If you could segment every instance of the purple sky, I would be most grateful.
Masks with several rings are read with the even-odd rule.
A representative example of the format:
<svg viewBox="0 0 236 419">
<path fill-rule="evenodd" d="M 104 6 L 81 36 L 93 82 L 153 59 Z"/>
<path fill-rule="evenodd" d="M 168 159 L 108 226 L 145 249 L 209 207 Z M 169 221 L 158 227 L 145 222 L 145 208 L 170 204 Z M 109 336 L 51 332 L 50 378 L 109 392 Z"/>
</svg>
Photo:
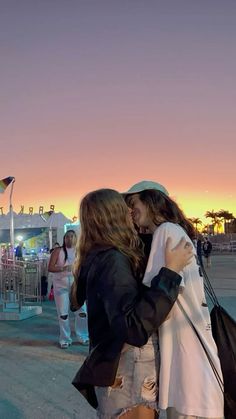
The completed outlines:
<svg viewBox="0 0 236 419">
<path fill-rule="evenodd" d="M 150 179 L 162 182 L 190 216 L 202 216 L 208 210 L 230 209 L 236 216 L 235 170 L 236 92 L 235 85 L 236 63 L 235 43 L 236 37 L 236 2 L 228 0 L 143 1 L 57 0 L 34 1 L 4 0 L 0 6 L 1 101 L 0 106 L 1 178 L 11 175 L 16 177 L 14 204 L 17 213 L 22 203 L 27 208 L 32 205 L 37 210 L 39 205 L 55 204 L 57 209 L 71 216 L 77 213 L 78 202 L 84 193 L 98 187 L 111 187 L 122 190 L 142 179 Z M 0 196 L 1 202 L 7 212 L 8 195 Z"/>
</svg>

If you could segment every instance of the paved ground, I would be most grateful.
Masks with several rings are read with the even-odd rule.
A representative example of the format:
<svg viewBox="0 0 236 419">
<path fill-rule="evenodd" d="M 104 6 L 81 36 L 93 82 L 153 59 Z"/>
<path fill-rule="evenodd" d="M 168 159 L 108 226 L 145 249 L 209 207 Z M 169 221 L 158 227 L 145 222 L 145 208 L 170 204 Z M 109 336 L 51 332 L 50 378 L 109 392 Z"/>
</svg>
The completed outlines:
<svg viewBox="0 0 236 419">
<path fill-rule="evenodd" d="M 75 343 L 67 350 L 61 350 L 57 345 L 57 338 L 58 326 L 56 317 L 55 306 L 53 302 L 43 302 L 43 314 L 23 321 L 0 321 L 0 419 L 92 419 L 96 417 L 94 410 L 88 406 L 86 402 L 72 385 L 71 381 L 87 353 L 87 348 Z M 220 299 L 223 306 L 236 318 L 236 255 L 218 255 L 212 257 L 212 266 L 208 271 L 216 292 Z"/>
</svg>

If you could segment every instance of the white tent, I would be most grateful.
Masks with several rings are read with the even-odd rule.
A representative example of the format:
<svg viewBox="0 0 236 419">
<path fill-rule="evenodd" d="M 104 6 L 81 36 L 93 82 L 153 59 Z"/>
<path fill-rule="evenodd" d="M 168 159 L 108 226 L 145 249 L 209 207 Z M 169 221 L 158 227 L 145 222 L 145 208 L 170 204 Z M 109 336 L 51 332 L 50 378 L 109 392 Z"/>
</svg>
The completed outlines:
<svg viewBox="0 0 236 419">
<path fill-rule="evenodd" d="M 14 227 L 15 233 L 20 234 L 20 230 L 27 231 L 29 235 L 32 229 L 32 235 L 38 229 L 43 229 L 48 230 L 50 246 L 52 246 L 52 230 L 56 230 L 59 237 L 60 241 L 64 233 L 64 226 L 72 221 L 61 213 L 62 212 L 56 213 L 53 212 L 47 219 L 46 216 L 48 214 L 19 214 L 13 213 L 14 217 Z M 4 215 L 0 215 L 0 242 L 5 242 L 9 240 L 10 222 L 10 213 Z"/>
<path fill-rule="evenodd" d="M 44 215 L 36 214 L 28 215 L 30 214 L 18 214 L 14 213 L 14 226 L 16 229 L 35 228 L 48 228 L 52 227 L 59 228 L 64 228 L 64 224 L 71 222 L 71 220 L 65 216 L 60 212 L 58 213 L 53 213 L 48 219 L 44 218 Z M 9 229 L 10 223 L 10 213 L 4 215 L 0 215 L 0 229 Z"/>
</svg>

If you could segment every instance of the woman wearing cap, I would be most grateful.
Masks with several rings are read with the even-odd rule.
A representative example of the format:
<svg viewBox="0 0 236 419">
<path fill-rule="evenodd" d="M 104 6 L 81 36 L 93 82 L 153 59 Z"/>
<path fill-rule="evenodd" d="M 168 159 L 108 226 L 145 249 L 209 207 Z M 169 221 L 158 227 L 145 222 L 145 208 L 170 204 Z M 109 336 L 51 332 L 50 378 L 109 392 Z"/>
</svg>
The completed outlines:
<svg viewBox="0 0 236 419">
<path fill-rule="evenodd" d="M 177 273 L 191 260 L 192 251 L 185 248 L 182 241 L 172 253 L 167 246 L 166 259 L 162 265 L 168 268 L 162 268 L 152 281 L 150 288 L 142 286 L 142 278 L 144 257 L 138 236 L 133 224 L 128 208 L 122 196 L 114 190 L 102 189 L 87 194 L 81 201 L 80 210 L 81 233 L 77 246 L 75 269 L 75 283 L 72 296 L 72 305 L 80 306 L 87 300 L 88 323 L 90 342 L 90 353 L 73 380 L 73 384 L 87 399 L 91 405 L 96 408 L 99 419 L 112 419 L 116 418 L 131 419 L 153 419 L 157 408 L 157 393 L 155 371 L 154 335 L 149 339 L 156 327 L 164 321 L 176 299 L 181 278 Z"/>
<path fill-rule="evenodd" d="M 179 296 L 168 317 L 159 329 L 160 360 L 159 393 L 159 407 L 167 412 L 167 419 L 200 418 L 223 418 L 223 395 L 212 368 L 201 344 L 195 332 L 189 323 L 189 318 L 194 325 L 220 377 L 222 378 L 221 369 L 216 346 L 212 336 L 210 316 L 205 297 L 203 282 L 196 259 L 194 257 L 192 262 L 183 269 Z M 150 286 L 152 277 L 158 272 L 164 261 L 164 250 L 168 239 L 171 238 L 174 246 L 183 235 L 189 243 L 194 236 L 194 229 L 176 203 L 171 199 L 163 186 L 154 182 L 142 181 L 131 188 L 126 194 L 126 202 L 131 209 L 134 223 L 140 228 L 145 229 L 153 234 L 151 250 L 143 281 L 145 285 Z"/>
</svg>

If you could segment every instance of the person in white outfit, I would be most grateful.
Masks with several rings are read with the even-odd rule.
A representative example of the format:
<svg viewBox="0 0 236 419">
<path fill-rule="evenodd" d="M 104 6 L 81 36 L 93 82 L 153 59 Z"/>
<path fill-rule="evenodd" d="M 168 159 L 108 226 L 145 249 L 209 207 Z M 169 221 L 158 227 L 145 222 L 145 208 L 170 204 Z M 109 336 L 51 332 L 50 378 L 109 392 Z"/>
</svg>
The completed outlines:
<svg viewBox="0 0 236 419">
<path fill-rule="evenodd" d="M 186 313 L 196 328 L 219 375 L 222 379 L 222 374 L 216 345 L 212 336 L 210 316 L 205 297 L 203 279 L 202 278 L 196 256 L 191 263 L 182 270 L 182 281 L 178 298 L 165 322 L 159 327 L 160 363 L 159 390 L 159 408 L 165 410 L 168 419 L 203 419 L 208 418 L 215 419 L 224 417 L 223 394 L 215 375 L 200 342 L 186 317 Z M 131 209 L 134 223 L 139 227 L 153 234 L 151 250 L 143 281 L 145 285 L 150 286 L 151 280 L 159 271 L 164 261 L 164 252 L 167 240 L 171 237 L 174 247 L 182 236 L 190 243 L 194 235 L 194 228 L 177 205 L 169 196 L 165 188 L 156 182 L 142 181 L 132 187 L 125 196 L 127 204 Z"/>
<path fill-rule="evenodd" d="M 75 258 L 75 247 L 77 238 L 74 230 L 68 230 L 63 237 L 63 243 L 62 247 L 55 248 L 51 254 L 48 267 L 48 271 L 53 273 L 53 279 L 54 297 L 56 305 L 59 323 L 60 332 L 59 343 L 62 349 L 67 349 L 72 342 L 69 314 L 69 309 L 70 303 L 69 298 L 71 286 L 74 280 L 72 268 Z M 87 346 L 89 342 L 88 336 L 87 317 L 86 307 L 84 304 L 80 309 L 74 312 L 75 318 L 75 332 L 78 342 Z"/>
</svg>

